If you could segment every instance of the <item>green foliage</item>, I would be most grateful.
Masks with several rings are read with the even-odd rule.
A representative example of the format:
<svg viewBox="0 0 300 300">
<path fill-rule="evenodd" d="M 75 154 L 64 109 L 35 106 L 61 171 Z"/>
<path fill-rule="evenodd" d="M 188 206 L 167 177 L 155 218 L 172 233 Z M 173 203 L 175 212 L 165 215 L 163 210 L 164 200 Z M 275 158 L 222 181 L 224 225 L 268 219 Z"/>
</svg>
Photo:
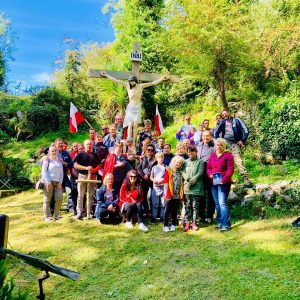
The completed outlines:
<svg viewBox="0 0 300 300">
<path fill-rule="evenodd" d="M 5 282 L 5 281 L 7 274 L 7 269 L 6 265 L 5 260 L 0 260 L 0 299 L 3 300 L 26 300 L 27 298 L 27 294 L 22 294 L 19 290 L 18 295 L 14 295 L 13 292 L 15 286 L 12 279 L 8 282 Z"/>
<path fill-rule="evenodd" d="M 265 102 L 261 111 L 261 133 L 259 139 L 261 146 L 264 151 L 272 152 L 277 157 L 282 159 L 291 158 L 299 158 L 300 148 L 300 121 L 299 117 L 300 113 L 300 108 L 298 96 L 288 96 L 284 97 L 272 98 Z"/>
</svg>

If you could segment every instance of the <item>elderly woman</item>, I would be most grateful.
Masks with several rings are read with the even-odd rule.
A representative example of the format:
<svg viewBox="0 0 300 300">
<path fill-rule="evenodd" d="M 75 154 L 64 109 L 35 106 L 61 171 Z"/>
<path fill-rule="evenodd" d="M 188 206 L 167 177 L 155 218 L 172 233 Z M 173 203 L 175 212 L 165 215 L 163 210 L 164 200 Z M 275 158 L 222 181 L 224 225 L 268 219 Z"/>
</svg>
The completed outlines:
<svg viewBox="0 0 300 300">
<path fill-rule="evenodd" d="M 143 211 L 142 207 L 143 197 L 143 193 L 141 185 L 139 180 L 138 175 L 136 170 L 130 170 L 127 174 L 123 184 L 121 188 L 120 195 L 120 199 L 119 206 L 122 212 L 126 217 L 126 224 L 125 224 L 127 228 L 133 228 L 132 219 L 133 217 L 137 217 L 139 225 L 139 229 L 145 232 L 149 229 L 144 225 L 143 220 Z"/>
<path fill-rule="evenodd" d="M 120 222 L 119 213 L 119 206 L 118 208 L 119 199 L 118 192 L 113 188 L 114 178 L 113 174 L 107 173 L 103 181 L 103 184 L 97 193 L 97 203 L 95 211 L 95 215 L 97 219 L 99 219 L 101 223 L 106 224 L 110 223 L 111 224 L 115 224 Z"/>
<path fill-rule="evenodd" d="M 222 231 L 226 231 L 231 229 L 230 217 L 230 213 L 227 201 L 232 181 L 232 176 L 234 172 L 234 159 L 232 154 L 226 149 L 227 145 L 226 140 L 222 138 L 215 139 L 215 144 L 216 152 L 211 155 L 207 163 L 207 174 L 212 181 L 212 193 L 215 203 L 217 214 L 217 218 L 216 218 L 218 226 L 217 227 Z"/>
<path fill-rule="evenodd" d="M 61 218 L 59 214 L 62 203 L 63 198 L 62 185 L 64 175 L 62 162 L 58 159 L 57 154 L 57 150 L 56 146 L 52 145 L 49 149 L 49 157 L 42 162 L 42 181 L 44 182 L 43 195 L 44 195 L 43 208 L 45 217 L 45 221 L 48 222 L 52 220 L 50 209 L 50 204 L 52 196 L 54 195 L 55 206 L 54 207 L 54 219 L 57 220 Z"/>
<path fill-rule="evenodd" d="M 182 142 L 178 142 L 176 146 L 176 152 L 175 154 L 180 156 L 185 160 L 189 158 L 188 153 L 187 155 L 187 150 L 183 144 Z"/>
</svg>

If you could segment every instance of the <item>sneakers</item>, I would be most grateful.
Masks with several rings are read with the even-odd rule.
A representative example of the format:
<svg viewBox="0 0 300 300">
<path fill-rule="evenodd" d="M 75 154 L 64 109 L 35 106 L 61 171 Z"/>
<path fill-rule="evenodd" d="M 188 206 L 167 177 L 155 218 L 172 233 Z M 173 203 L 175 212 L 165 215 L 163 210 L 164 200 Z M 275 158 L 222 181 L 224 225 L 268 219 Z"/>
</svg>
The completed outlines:
<svg viewBox="0 0 300 300">
<path fill-rule="evenodd" d="M 192 226 L 192 230 L 194 231 L 198 231 L 199 229 L 199 227 L 197 226 L 195 221 L 193 221 Z"/>
<path fill-rule="evenodd" d="M 171 224 L 170 231 L 176 231 L 176 226 L 172 225 Z"/>
<path fill-rule="evenodd" d="M 169 227 L 165 226 L 163 228 L 164 233 L 165 232 L 169 232 L 170 231 Z"/>
<path fill-rule="evenodd" d="M 211 218 L 207 218 L 206 220 L 207 224 L 211 225 L 213 223 L 213 219 Z"/>
<path fill-rule="evenodd" d="M 214 227 L 217 229 L 221 229 L 223 227 L 219 224 Z"/>
<path fill-rule="evenodd" d="M 220 232 L 225 232 L 231 230 L 231 227 L 221 227 L 220 230 Z"/>
<path fill-rule="evenodd" d="M 190 228 L 190 224 L 188 221 L 185 225 L 184 230 L 183 228 L 183 232 L 187 232 Z"/>
<path fill-rule="evenodd" d="M 127 222 L 125 224 L 126 228 L 132 229 L 133 228 L 133 224 L 129 221 L 125 221 Z"/>
<path fill-rule="evenodd" d="M 51 222 L 53 219 L 50 217 L 45 217 L 45 222 Z"/>
<path fill-rule="evenodd" d="M 83 218 L 83 215 L 82 214 L 78 214 L 73 218 L 80 220 L 84 219 Z"/>
<path fill-rule="evenodd" d="M 58 220 L 62 218 L 62 216 L 61 215 L 57 215 L 53 218 L 56 220 Z"/>
<path fill-rule="evenodd" d="M 139 224 L 139 229 L 145 232 L 149 231 L 148 230 L 148 228 L 142 223 Z"/>
</svg>

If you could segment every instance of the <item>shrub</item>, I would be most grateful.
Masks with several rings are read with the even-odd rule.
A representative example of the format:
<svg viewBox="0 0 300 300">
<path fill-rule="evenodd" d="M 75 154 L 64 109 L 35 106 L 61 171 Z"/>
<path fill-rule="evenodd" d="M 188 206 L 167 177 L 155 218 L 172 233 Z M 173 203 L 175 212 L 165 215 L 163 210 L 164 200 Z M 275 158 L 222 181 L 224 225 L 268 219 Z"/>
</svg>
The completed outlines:
<svg viewBox="0 0 300 300">
<path fill-rule="evenodd" d="M 276 157 L 281 159 L 294 158 L 300 158 L 300 109 L 299 100 L 292 97 L 289 98 L 278 98 L 276 99 L 272 98 L 263 104 L 261 111 L 261 118 L 262 122 L 260 126 L 260 144 L 263 150 L 267 152 L 271 152 Z"/>
</svg>

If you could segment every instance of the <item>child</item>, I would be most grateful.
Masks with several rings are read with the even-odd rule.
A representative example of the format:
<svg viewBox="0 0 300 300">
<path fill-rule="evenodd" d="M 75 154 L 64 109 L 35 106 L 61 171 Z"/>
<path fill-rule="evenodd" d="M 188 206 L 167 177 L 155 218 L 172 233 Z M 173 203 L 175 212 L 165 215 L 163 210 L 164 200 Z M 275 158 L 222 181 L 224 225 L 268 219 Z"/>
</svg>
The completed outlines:
<svg viewBox="0 0 300 300">
<path fill-rule="evenodd" d="M 203 170 L 204 172 L 204 162 L 197 157 L 197 150 L 196 146 L 190 145 L 188 151 L 189 159 L 185 161 L 185 167 L 182 173 L 184 180 L 185 209 L 185 226 L 183 231 L 186 232 L 190 229 L 191 222 L 192 220 L 192 229 L 195 231 L 199 229 L 196 223 L 199 218 L 199 206 L 203 207 L 204 197 Z"/>
<path fill-rule="evenodd" d="M 164 200 L 163 195 L 164 185 L 164 177 L 166 169 L 163 163 L 164 159 L 164 154 L 159 152 L 160 153 L 156 153 L 155 158 L 157 162 L 157 165 L 153 166 L 152 171 L 151 169 L 150 179 L 153 183 L 153 187 L 151 195 L 152 203 L 152 220 L 154 223 L 157 216 L 159 207 L 160 207 L 160 219 L 163 220 L 164 214 Z"/>
<path fill-rule="evenodd" d="M 178 209 L 181 200 L 182 203 L 184 200 L 184 193 L 183 178 L 181 173 L 184 163 L 184 159 L 180 156 L 175 156 L 172 160 L 170 164 L 170 168 L 167 168 L 164 178 L 164 195 L 166 203 L 165 206 L 164 223 L 163 232 L 176 231 Z M 171 219 L 171 226 L 169 229 L 169 216 Z"/>
</svg>

